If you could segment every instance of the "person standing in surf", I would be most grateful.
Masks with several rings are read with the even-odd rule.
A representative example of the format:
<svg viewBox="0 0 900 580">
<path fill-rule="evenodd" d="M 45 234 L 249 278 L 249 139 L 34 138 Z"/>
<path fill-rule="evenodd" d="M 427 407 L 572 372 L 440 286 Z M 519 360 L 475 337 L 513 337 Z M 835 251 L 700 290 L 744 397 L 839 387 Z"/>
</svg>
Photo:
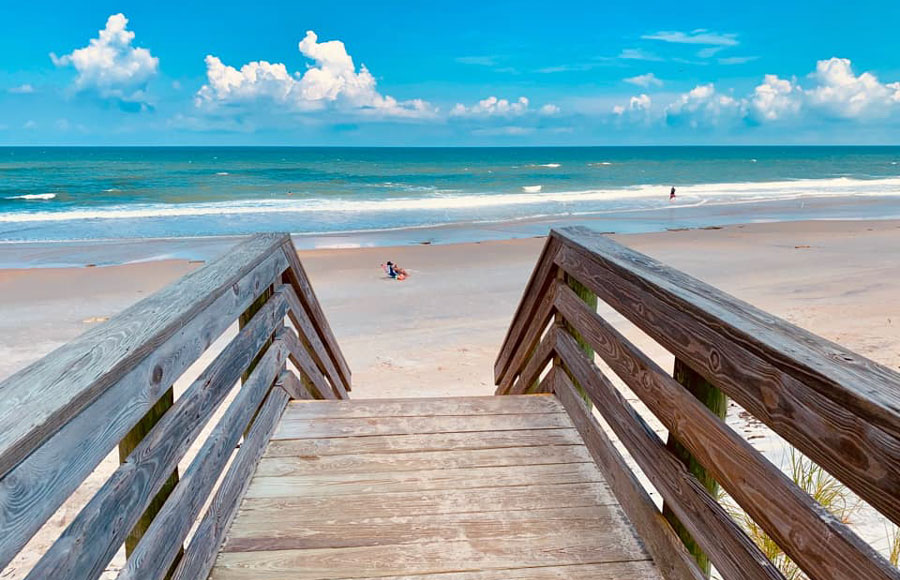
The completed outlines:
<svg viewBox="0 0 900 580">
<path fill-rule="evenodd" d="M 674 186 L 671 188 L 669 200 L 670 202 L 676 199 L 676 189 Z"/>
</svg>

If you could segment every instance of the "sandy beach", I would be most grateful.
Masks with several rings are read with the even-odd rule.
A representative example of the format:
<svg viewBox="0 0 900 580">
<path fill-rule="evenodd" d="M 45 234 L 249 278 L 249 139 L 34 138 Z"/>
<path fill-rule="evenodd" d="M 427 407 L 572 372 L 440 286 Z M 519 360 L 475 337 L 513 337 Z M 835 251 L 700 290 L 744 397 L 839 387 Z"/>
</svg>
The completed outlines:
<svg viewBox="0 0 900 580">
<path fill-rule="evenodd" d="M 544 241 L 543 237 L 519 240 L 443 245 L 416 245 L 403 247 L 300 251 L 301 258 L 353 372 L 353 398 L 492 394 L 492 363 Z M 893 369 L 900 365 L 900 221 L 817 221 L 793 223 L 740 225 L 718 228 L 616 236 L 617 240 Z M 138 300 L 202 265 L 201 261 L 165 260 L 117 266 L 0 270 L 0 380 Z M 21 578 L 39 553 L 116 464 L 112 456 L 0 577 Z M 668 369 L 672 358 L 636 330 L 626 327 L 624 332 Z M 402 283 L 385 277 L 378 264 L 393 259 L 411 273 Z M 742 421 L 734 411 L 728 421 L 750 438 L 762 431 Z M 883 536 L 883 527 L 867 520 L 860 531 L 874 542 Z M 778 455 L 773 439 L 759 436 L 755 442 L 775 459 Z M 622 319 L 601 308 L 617 324 Z"/>
</svg>

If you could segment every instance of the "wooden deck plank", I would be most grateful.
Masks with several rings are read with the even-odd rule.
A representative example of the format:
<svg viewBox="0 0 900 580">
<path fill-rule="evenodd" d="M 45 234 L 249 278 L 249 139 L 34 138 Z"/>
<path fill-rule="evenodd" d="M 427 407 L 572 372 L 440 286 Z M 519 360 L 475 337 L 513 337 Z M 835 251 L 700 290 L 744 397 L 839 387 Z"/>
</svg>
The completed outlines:
<svg viewBox="0 0 900 580">
<path fill-rule="evenodd" d="M 514 430 L 491 432 L 466 432 L 348 437 L 324 439 L 288 439 L 271 441 L 266 451 L 265 457 L 354 455 L 451 450 L 490 449 L 512 447 L 568 445 L 581 445 L 582 442 L 576 430 L 571 428 L 527 430 Z"/>
<path fill-rule="evenodd" d="M 343 418 L 421 416 L 489 414 L 504 414 L 557 413 L 565 411 L 554 396 L 541 395 L 539 396 L 514 396 L 505 401 L 493 396 L 458 397 L 442 398 L 408 398 L 335 401 L 329 404 L 309 403 L 297 401 L 291 403 L 285 412 L 284 419 L 305 419 L 338 417 Z"/>
<path fill-rule="evenodd" d="M 571 508 L 555 508 L 543 510 L 516 510 L 377 518 L 366 517 L 310 521 L 302 517 L 289 522 L 282 520 L 277 527 L 262 518 L 245 519 L 236 521 L 223 548 L 224 552 L 237 552 L 321 548 L 338 548 L 415 543 L 433 543 L 465 539 L 472 542 L 485 542 L 514 537 L 524 542 L 556 535 L 587 535 L 602 534 L 610 537 L 615 536 L 617 544 L 637 551 L 637 541 L 624 519 L 621 509 L 615 505 Z M 505 500 L 500 507 L 514 507 L 513 503 Z"/>
<path fill-rule="evenodd" d="M 641 560 L 598 564 L 580 564 L 574 565 L 491 570 L 434 574 L 393 576 L 381 576 L 378 580 L 624 580 L 643 580 L 658 579 L 659 575 L 652 561 Z M 359 576 L 346 580 L 363 580 Z"/>
<path fill-rule="evenodd" d="M 508 430 L 570 428 L 572 424 L 566 413 L 548 413 L 544 414 L 474 415 L 427 417 L 397 417 L 371 418 L 295 419 L 288 417 L 281 422 L 273 439 L 316 439 L 338 437 L 354 437 L 376 435 L 395 435 L 425 433 L 441 433 L 475 431 L 497 431 Z"/>
<path fill-rule="evenodd" d="M 548 447 L 512 447 L 496 449 L 436 451 L 378 454 L 326 456 L 305 455 L 290 457 L 275 457 L 263 458 L 257 468 L 256 476 L 312 475 L 326 473 L 381 473 L 425 470 L 547 464 L 584 463 L 593 460 L 584 446 L 569 445 Z"/>
<path fill-rule="evenodd" d="M 502 487 L 527 484 L 536 482 L 555 483 L 600 482 L 605 480 L 593 462 L 552 465 L 518 466 L 462 469 L 443 469 L 413 472 L 385 473 L 321 474 L 300 476 L 254 477 L 246 497 L 282 497 L 300 494 L 307 496 L 340 495 L 354 495 L 364 493 L 382 493 L 439 489 Z"/>
<path fill-rule="evenodd" d="M 301 496 L 266 498 L 244 498 L 238 518 L 243 522 L 269 521 L 273 527 L 301 518 L 309 522 L 323 520 L 350 520 L 362 517 L 379 518 L 406 516 L 490 512 L 509 510 L 532 510 L 618 504 L 605 481 L 591 483 L 549 484 L 530 484 L 517 486 L 471 489 L 427 490 L 366 494 L 358 495 L 352 503 L 342 496 Z"/>
<path fill-rule="evenodd" d="M 358 577 L 374 578 L 402 574 L 432 574 L 448 572 L 507 569 L 541 566 L 604 563 L 647 558 L 639 549 L 622 544 L 620 533 L 583 535 L 563 534 L 523 539 L 515 537 L 480 543 L 463 540 L 333 549 L 311 549 L 220 553 L 211 576 L 212 580 L 274 579 L 319 580 Z"/>
</svg>

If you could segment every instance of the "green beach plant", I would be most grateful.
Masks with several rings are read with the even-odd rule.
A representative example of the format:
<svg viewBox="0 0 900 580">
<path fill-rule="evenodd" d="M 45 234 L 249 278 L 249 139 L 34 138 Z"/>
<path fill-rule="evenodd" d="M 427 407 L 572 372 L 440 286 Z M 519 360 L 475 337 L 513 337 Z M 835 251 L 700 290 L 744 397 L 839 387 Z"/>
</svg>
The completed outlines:
<svg viewBox="0 0 900 580">
<path fill-rule="evenodd" d="M 787 469 L 787 474 L 795 484 L 808 494 L 841 522 L 846 524 L 850 523 L 852 516 L 861 508 L 861 503 L 851 491 L 821 467 L 791 447 Z M 787 580 L 802 580 L 808 578 L 772 538 L 745 512 L 727 494 L 719 493 L 719 501 L 726 510 L 764 554 L 781 572 Z M 890 538 L 891 560 L 895 566 L 900 554 L 900 530 L 894 528 L 893 534 Z"/>
</svg>

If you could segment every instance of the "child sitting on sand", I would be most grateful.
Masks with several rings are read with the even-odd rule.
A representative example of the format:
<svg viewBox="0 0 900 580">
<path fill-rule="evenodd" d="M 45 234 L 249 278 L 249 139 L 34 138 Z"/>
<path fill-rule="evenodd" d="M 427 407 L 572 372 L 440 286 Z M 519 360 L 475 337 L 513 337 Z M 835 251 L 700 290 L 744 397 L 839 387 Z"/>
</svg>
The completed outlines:
<svg viewBox="0 0 900 580">
<path fill-rule="evenodd" d="M 407 276 L 407 272 L 396 264 L 395 264 L 389 260 L 386 264 L 382 264 L 382 267 L 385 272 L 390 278 L 403 281 Z"/>
</svg>

